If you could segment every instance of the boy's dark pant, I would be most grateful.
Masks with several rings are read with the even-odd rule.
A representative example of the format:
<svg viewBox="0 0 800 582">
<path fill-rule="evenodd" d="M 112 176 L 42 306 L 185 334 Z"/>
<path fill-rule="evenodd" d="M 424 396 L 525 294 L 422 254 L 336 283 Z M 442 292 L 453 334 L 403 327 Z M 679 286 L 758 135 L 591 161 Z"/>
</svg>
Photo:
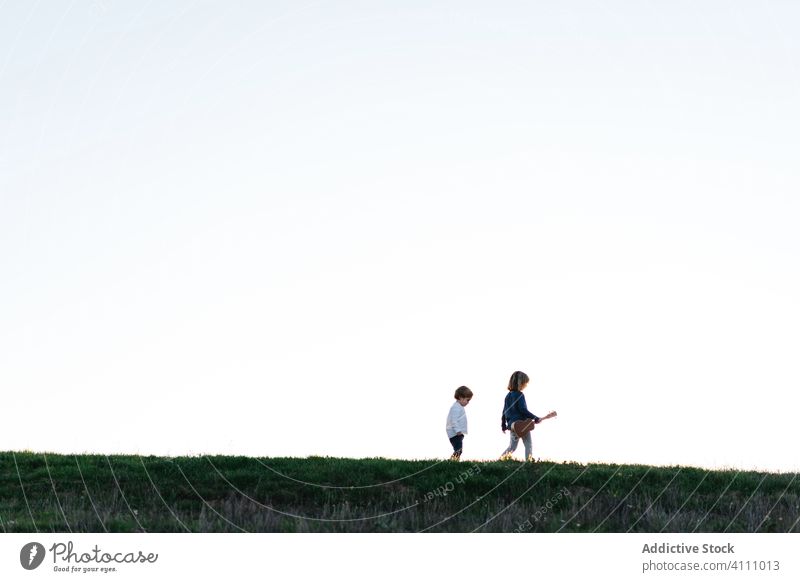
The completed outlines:
<svg viewBox="0 0 800 582">
<path fill-rule="evenodd" d="M 464 435 L 457 435 L 448 439 L 453 446 L 454 452 L 451 458 L 458 459 L 460 458 L 463 448 L 463 443 Z"/>
</svg>

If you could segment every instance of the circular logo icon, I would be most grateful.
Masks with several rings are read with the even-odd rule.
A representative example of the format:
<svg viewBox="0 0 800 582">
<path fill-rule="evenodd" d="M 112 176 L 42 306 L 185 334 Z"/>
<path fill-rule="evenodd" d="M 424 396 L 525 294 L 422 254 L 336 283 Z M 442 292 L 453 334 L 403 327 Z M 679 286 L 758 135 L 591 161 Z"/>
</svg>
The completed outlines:
<svg viewBox="0 0 800 582">
<path fill-rule="evenodd" d="M 33 570 L 40 566 L 45 557 L 45 547 L 41 544 L 34 541 L 23 546 L 20 553 L 20 560 L 22 567 L 28 570 Z"/>
</svg>

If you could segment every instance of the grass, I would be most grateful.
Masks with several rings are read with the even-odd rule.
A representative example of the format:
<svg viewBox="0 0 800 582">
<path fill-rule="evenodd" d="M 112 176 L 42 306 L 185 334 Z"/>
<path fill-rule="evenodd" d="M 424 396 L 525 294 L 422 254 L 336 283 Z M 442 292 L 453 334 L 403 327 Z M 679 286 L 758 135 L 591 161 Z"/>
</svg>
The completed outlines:
<svg viewBox="0 0 800 582">
<path fill-rule="evenodd" d="M 64 455 L 24 452 L 0 452 L 0 532 L 559 532 L 800 532 L 800 480 L 793 475 L 734 471 L 709 471 L 697 468 L 602 464 L 493 462 L 328 458 L 258 458 L 225 456 L 165 457 L 114 455 Z"/>
</svg>

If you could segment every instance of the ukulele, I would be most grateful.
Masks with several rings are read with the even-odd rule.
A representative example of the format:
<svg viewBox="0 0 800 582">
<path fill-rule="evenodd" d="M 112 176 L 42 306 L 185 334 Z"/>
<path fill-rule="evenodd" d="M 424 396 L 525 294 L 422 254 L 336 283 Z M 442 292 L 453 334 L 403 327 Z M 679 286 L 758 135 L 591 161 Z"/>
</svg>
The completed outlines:
<svg viewBox="0 0 800 582">
<path fill-rule="evenodd" d="M 534 429 L 536 422 L 532 419 L 527 419 L 523 420 L 515 421 L 510 428 L 519 438 L 522 438 Z M 540 417 L 539 422 L 548 419 L 556 417 L 558 412 L 552 411 L 547 414 L 546 416 Z"/>
</svg>

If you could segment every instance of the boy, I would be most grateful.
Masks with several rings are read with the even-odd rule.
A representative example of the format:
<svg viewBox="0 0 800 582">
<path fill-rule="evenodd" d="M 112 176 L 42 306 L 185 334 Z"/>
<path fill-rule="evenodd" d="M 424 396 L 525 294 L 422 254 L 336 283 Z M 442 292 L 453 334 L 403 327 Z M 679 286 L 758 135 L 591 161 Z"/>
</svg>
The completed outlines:
<svg viewBox="0 0 800 582">
<path fill-rule="evenodd" d="M 464 409 L 470 401 L 474 393 L 467 386 L 462 386 L 457 388 L 454 394 L 456 401 L 451 407 L 447 419 L 446 427 L 447 435 L 454 450 L 450 459 L 456 461 L 460 460 L 463 448 L 463 441 L 464 437 L 467 433 L 467 417 Z"/>
</svg>

